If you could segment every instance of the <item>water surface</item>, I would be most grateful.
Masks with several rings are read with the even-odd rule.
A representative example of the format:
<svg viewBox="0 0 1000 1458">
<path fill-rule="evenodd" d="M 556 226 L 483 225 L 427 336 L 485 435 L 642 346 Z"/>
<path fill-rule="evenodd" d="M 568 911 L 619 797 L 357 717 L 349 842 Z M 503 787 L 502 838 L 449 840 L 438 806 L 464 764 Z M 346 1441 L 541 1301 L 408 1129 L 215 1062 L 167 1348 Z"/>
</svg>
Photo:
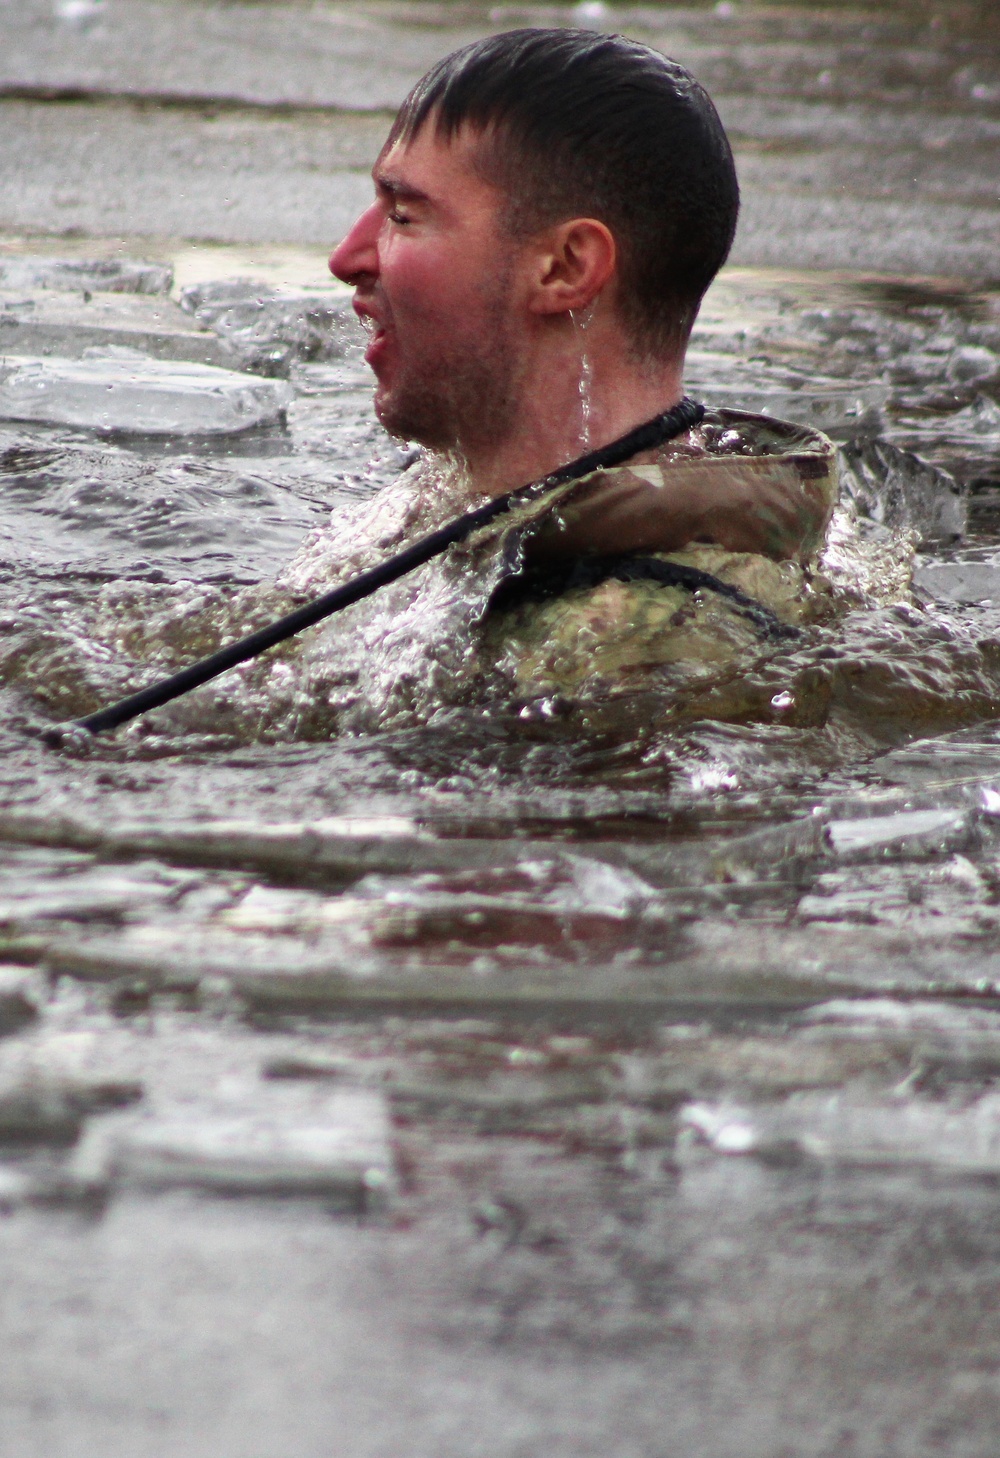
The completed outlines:
<svg viewBox="0 0 1000 1458">
<path fill-rule="evenodd" d="M 5 358 L 71 358 L 121 348 L 286 376 L 294 395 L 286 423 L 228 438 L 123 435 L 9 420 L 0 425 L 0 836 L 0 1189 L 10 1362 L 2 1380 L 11 1451 L 188 1454 L 327 1453 L 334 1424 L 359 1454 L 663 1453 L 666 1423 L 677 1451 L 705 1455 L 994 1453 L 996 1447 L 1000 848 L 1000 297 L 987 269 L 920 266 L 949 207 L 971 208 L 996 138 L 992 8 L 788 8 L 623 12 L 623 24 L 691 53 L 727 110 L 750 199 L 776 157 L 800 207 L 820 192 L 831 232 L 858 237 L 859 196 L 904 206 L 899 176 L 919 177 L 925 232 L 891 239 L 910 272 L 804 272 L 828 244 L 816 231 L 792 257 L 774 228 L 782 268 L 730 268 L 708 298 L 690 356 L 689 389 L 701 398 L 819 424 L 842 443 L 867 523 L 828 566 L 862 585 L 844 617 L 750 656 L 730 678 L 573 695 L 492 693 L 470 671 L 453 613 L 471 579 L 426 574 L 258 671 L 224 680 L 79 756 L 47 748 L 39 732 L 213 648 L 221 635 L 280 611 L 306 534 L 343 522 L 295 580 L 318 585 L 326 554 L 359 549 L 365 513 L 414 457 L 372 425 L 369 383 L 346 325 L 318 344 L 310 320 L 345 303 L 322 283 L 320 253 L 285 248 L 276 281 L 313 292 L 300 328 L 281 299 L 198 319 L 160 295 L 54 294 L 22 276 L 0 290 Z M 352 11 L 357 54 L 395 26 L 398 87 L 424 58 L 482 13 Z M 255 274 L 259 257 L 162 243 L 128 247 L 178 265 L 178 285 Z M 245 7 L 144 7 L 145 24 L 244 25 Z M 176 139 L 211 123 L 172 110 L 156 136 Z M 269 7 L 303 29 L 332 23 L 312 7 Z M 66 53 L 125 14 L 97 7 Z M 180 46 L 160 90 L 191 83 Z M 60 253 L 52 240 L 10 243 L 10 256 Z M 902 450 L 952 477 L 921 476 Z M 240 71 L 236 94 L 268 105 Z M 371 119 L 350 183 L 360 188 Z"/>
</svg>

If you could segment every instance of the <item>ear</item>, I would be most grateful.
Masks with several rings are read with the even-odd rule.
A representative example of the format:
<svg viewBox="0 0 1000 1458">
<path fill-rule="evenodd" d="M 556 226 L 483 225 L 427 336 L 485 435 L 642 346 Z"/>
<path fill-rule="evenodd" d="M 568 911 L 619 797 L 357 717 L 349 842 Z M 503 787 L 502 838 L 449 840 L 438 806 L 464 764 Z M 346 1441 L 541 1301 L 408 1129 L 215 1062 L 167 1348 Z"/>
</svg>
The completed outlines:
<svg viewBox="0 0 1000 1458">
<path fill-rule="evenodd" d="M 617 247 L 613 235 L 605 224 L 593 218 L 578 218 L 557 225 L 543 232 L 535 242 L 535 265 L 529 304 L 531 312 L 542 314 L 556 314 L 584 308 L 598 295 L 615 273 L 617 261 Z"/>
</svg>

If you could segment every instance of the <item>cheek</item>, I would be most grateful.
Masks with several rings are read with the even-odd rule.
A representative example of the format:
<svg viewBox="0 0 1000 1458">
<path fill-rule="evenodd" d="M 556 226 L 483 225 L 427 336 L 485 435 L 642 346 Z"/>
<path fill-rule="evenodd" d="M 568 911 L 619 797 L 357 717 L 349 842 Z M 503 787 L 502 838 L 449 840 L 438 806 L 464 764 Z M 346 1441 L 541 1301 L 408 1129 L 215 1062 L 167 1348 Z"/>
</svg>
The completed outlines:
<svg viewBox="0 0 1000 1458">
<path fill-rule="evenodd" d="M 480 296 L 481 277 L 471 277 L 467 261 L 460 251 L 439 246 L 429 247 L 420 242 L 397 235 L 384 248 L 381 269 L 382 282 L 396 317 L 445 325 L 450 328 L 473 311 Z"/>
</svg>

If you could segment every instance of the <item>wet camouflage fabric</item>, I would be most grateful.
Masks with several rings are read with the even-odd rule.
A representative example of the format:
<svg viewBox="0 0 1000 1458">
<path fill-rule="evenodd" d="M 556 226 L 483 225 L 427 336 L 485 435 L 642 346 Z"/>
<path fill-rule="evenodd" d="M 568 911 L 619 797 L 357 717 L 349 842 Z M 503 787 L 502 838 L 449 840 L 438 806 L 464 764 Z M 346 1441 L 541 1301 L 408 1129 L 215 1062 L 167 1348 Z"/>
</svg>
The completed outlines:
<svg viewBox="0 0 1000 1458">
<path fill-rule="evenodd" d="M 823 615 L 829 607 L 827 585 L 815 566 L 838 493 L 835 447 L 821 432 L 761 416 L 729 410 L 709 413 L 702 425 L 659 451 L 589 479 L 522 528 L 511 573 L 524 562 L 581 550 L 639 552 L 709 572 L 772 610 L 782 622 L 793 626 Z M 484 647 L 521 693 L 574 692 L 599 683 L 640 681 L 656 668 L 691 685 L 761 646 L 760 626 L 717 592 L 610 578 L 593 587 L 577 588 L 489 614 L 484 624 Z M 656 551 L 656 494 L 681 474 L 697 487 L 756 513 L 761 552 L 736 552 L 712 542 L 690 542 L 680 550 Z"/>
</svg>

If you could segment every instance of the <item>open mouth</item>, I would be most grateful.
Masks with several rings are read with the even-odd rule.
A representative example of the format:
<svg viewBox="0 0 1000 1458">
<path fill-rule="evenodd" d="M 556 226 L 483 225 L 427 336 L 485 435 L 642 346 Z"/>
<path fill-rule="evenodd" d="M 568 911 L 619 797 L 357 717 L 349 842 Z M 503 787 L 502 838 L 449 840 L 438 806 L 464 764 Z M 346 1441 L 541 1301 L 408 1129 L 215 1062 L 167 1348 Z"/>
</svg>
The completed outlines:
<svg viewBox="0 0 1000 1458">
<path fill-rule="evenodd" d="M 381 347 L 386 335 L 385 328 L 373 317 L 365 312 L 358 316 L 368 339 L 368 342 L 364 357 L 369 366 L 373 365 L 381 351 Z"/>
</svg>

